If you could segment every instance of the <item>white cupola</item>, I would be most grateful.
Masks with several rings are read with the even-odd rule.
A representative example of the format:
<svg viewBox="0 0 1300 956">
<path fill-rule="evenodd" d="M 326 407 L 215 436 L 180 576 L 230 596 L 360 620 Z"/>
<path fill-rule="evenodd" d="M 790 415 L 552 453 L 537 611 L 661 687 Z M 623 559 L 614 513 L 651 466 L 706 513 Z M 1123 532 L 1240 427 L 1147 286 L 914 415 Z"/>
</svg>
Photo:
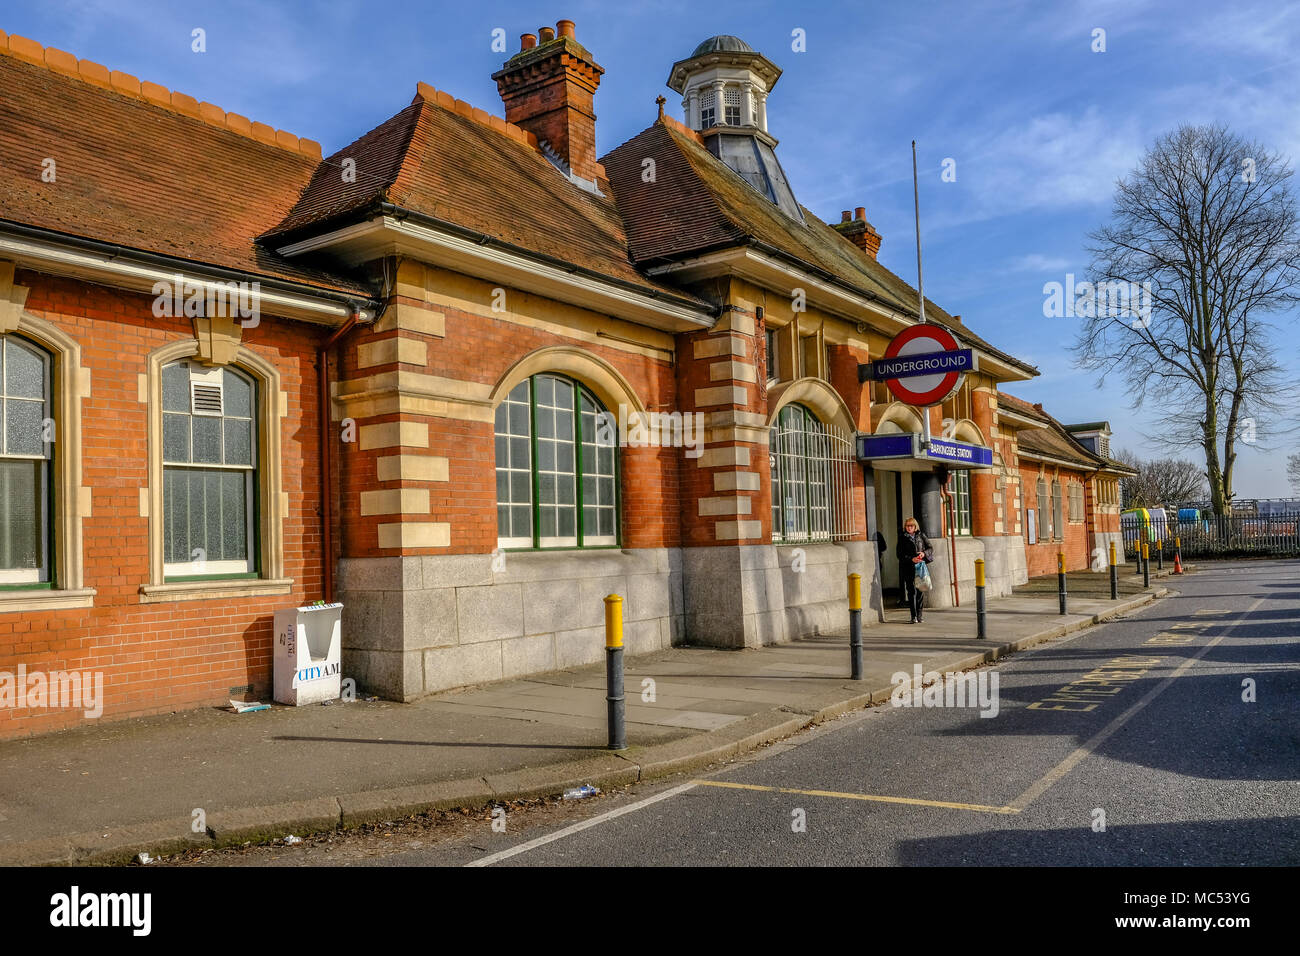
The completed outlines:
<svg viewBox="0 0 1300 956">
<path fill-rule="evenodd" d="M 699 44 L 689 58 L 674 64 L 668 82 L 668 87 L 683 95 L 684 123 L 692 129 L 701 132 L 714 126 L 749 127 L 767 132 L 766 98 L 783 72 L 763 55 L 756 52 L 738 37 L 719 34 Z"/>
<path fill-rule="evenodd" d="M 774 152 L 777 142 L 768 132 L 767 97 L 783 71 L 736 36 L 719 34 L 698 44 L 691 56 L 674 64 L 667 85 L 682 96 L 686 126 L 699 133 L 707 149 L 783 212 L 800 223 L 805 221 Z"/>
</svg>

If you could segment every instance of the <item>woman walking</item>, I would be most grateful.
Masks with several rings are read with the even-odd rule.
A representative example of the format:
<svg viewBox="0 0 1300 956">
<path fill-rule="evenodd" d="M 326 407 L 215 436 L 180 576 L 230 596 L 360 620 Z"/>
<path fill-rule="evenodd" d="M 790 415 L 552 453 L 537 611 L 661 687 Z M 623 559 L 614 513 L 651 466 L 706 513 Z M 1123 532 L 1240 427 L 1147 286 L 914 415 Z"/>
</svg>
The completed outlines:
<svg viewBox="0 0 1300 956">
<path fill-rule="evenodd" d="M 900 583 L 906 596 L 911 615 L 910 623 L 918 623 L 922 621 L 922 605 L 925 594 L 916 587 L 916 565 L 922 562 L 929 563 L 933 560 L 933 549 L 914 517 L 909 517 L 904 521 L 903 530 L 897 545 L 896 552 L 899 564 Z"/>
</svg>

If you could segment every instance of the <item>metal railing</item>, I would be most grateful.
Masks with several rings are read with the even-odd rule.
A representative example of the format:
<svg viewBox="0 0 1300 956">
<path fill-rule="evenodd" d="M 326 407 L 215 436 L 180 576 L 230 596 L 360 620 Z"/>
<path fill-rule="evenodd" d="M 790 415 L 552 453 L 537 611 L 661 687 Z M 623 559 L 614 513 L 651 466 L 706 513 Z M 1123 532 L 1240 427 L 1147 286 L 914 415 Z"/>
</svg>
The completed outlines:
<svg viewBox="0 0 1300 956">
<path fill-rule="evenodd" d="M 1154 547 L 1159 540 L 1164 557 L 1173 556 L 1175 536 L 1180 540 L 1183 559 L 1248 555 L 1273 556 L 1300 555 L 1300 513 L 1247 516 L 1203 516 L 1196 520 L 1168 520 L 1162 525 L 1154 521 L 1143 526 L 1129 519 L 1123 520 L 1122 529 L 1126 558 L 1133 561 L 1144 537 Z"/>
</svg>

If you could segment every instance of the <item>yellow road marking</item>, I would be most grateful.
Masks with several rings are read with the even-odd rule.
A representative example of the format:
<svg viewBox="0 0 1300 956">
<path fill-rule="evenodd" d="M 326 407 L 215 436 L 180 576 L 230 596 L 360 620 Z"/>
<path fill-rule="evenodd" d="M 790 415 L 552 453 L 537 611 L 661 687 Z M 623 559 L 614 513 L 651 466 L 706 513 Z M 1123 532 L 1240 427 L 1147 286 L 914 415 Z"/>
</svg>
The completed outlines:
<svg viewBox="0 0 1300 956">
<path fill-rule="evenodd" d="M 1171 674 L 1129 708 L 1035 782 L 1008 806 L 1023 810 L 1092 753 L 1134 715 L 1148 704 L 1207 652 L 1226 637 L 1225 633 L 1213 639 L 1190 657 Z M 1240 623 L 1268 600 L 1262 597 L 1245 611 L 1237 621 L 1219 627 L 1230 627 Z"/>
<path fill-rule="evenodd" d="M 777 787 L 698 779 L 690 782 L 695 785 L 721 788 L 845 799 L 946 808 L 998 814 L 1012 814 L 1019 813 L 1021 809 L 1005 806 L 1000 807 L 892 796 Z"/>
</svg>

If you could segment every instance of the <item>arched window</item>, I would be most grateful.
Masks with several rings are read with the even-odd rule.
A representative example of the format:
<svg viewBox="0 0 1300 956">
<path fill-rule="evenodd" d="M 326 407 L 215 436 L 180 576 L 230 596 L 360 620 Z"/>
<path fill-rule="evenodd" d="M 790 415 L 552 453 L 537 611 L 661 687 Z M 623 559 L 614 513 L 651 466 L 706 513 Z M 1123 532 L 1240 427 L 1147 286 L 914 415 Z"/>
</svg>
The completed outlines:
<svg viewBox="0 0 1300 956">
<path fill-rule="evenodd" d="M 194 361 L 181 360 L 162 367 L 163 485 L 163 570 L 166 578 L 205 576 L 255 575 L 258 571 L 257 519 L 258 483 L 257 391 L 252 378 L 230 367 L 208 368 Z"/>
<path fill-rule="evenodd" d="M 572 379 L 554 374 L 537 374 L 517 384 L 498 407 L 495 416 L 495 449 L 498 513 L 498 545 L 504 548 L 608 547 L 618 545 L 618 524 L 616 428 L 610 415 L 590 391 Z"/>
<path fill-rule="evenodd" d="M 792 403 L 782 408 L 770 436 L 770 459 L 772 503 L 772 541 L 778 543 L 799 543 L 851 536 L 856 529 L 847 492 L 851 485 L 849 442 L 835 430 L 822 423 L 811 410 L 800 404 Z"/>
<path fill-rule="evenodd" d="M 52 585 L 52 464 L 54 448 L 51 412 L 51 355 L 17 335 L 0 335 L 0 586 Z"/>
</svg>

